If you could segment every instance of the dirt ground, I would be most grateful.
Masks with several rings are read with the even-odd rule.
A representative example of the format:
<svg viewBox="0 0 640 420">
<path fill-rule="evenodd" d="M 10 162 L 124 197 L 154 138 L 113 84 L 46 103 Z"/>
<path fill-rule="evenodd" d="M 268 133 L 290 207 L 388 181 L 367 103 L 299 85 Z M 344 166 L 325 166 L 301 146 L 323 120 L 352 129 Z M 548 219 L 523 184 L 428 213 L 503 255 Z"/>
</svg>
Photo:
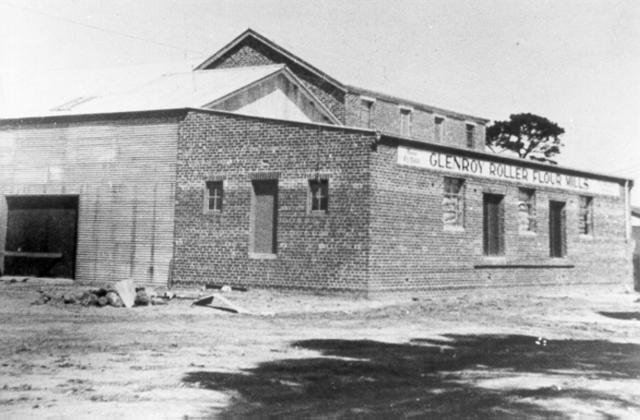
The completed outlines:
<svg viewBox="0 0 640 420">
<path fill-rule="evenodd" d="M 166 306 L 138 307 L 130 309 L 57 304 L 33 305 L 40 288 L 56 292 L 80 289 L 42 282 L 10 283 L 0 282 L 0 418 L 514 418 L 640 418 L 640 294 L 627 289 L 582 287 L 541 291 L 508 290 L 482 296 L 478 291 L 459 292 L 454 295 L 420 293 L 380 296 L 368 299 L 252 290 L 225 293 L 224 297 L 253 311 L 257 315 L 240 315 L 212 307 L 193 307 L 190 300 L 173 300 Z"/>
</svg>

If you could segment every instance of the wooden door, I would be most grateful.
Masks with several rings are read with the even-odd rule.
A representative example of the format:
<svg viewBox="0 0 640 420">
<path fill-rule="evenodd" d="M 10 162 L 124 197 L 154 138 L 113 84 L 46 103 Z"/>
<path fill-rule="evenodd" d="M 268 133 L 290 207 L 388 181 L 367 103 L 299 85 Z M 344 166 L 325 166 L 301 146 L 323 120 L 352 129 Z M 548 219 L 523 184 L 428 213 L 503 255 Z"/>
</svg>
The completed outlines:
<svg viewBox="0 0 640 420">
<path fill-rule="evenodd" d="M 484 255 L 504 255 L 504 231 L 503 196 L 492 194 L 484 194 L 483 201 L 483 223 Z"/>
<path fill-rule="evenodd" d="M 262 180 L 258 181 L 253 181 L 252 219 L 252 230 L 251 251 L 255 253 L 264 254 L 276 254 L 277 248 L 277 218 L 278 186 L 277 180 Z"/>
</svg>

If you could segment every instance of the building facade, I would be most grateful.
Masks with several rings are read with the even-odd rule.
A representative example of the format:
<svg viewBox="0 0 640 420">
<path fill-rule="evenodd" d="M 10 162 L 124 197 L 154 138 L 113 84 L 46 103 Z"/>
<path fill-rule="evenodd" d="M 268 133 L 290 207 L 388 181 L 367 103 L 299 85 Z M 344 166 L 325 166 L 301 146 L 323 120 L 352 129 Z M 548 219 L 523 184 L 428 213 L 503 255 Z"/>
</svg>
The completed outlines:
<svg viewBox="0 0 640 420">
<path fill-rule="evenodd" d="M 60 113 L 0 119 L 0 244 L 3 272 L 13 275 L 47 275 L 72 277 L 82 282 L 105 282 L 132 278 L 138 283 L 158 286 L 220 284 L 361 292 L 396 290 L 502 287 L 632 282 L 628 193 L 633 183 L 627 179 L 490 154 L 484 151 L 486 120 L 342 84 L 250 29 L 201 64 L 192 75 L 172 77 L 125 96 L 85 102 Z M 157 94 L 168 88 L 200 93 L 197 98 Z M 149 99 L 164 96 L 163 104 Z"/>
</svg>

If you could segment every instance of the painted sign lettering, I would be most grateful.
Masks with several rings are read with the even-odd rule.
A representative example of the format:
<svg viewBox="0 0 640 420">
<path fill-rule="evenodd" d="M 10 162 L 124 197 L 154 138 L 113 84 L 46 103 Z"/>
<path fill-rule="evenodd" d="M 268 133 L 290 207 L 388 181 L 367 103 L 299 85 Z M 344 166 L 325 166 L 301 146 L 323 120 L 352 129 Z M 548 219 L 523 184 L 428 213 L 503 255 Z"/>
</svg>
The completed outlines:
<svg viewBox="0 0 640 420">
<path fill-rule="evenodd" d="M 401 165 L 438 170 L 461 175 L 472 175 L 481 177 L 511 181 L 547 187 L 559 188 L 587 193 L 620 196 L 620 187 L 617 183 L 602 181 L 584 177 L 568 175 L 553 171 L 528 168 L 510 164 L 495 162 L 445 153 L 421 150 L 400 146 L 399 145 L 397 163 Z"/>
</svg>

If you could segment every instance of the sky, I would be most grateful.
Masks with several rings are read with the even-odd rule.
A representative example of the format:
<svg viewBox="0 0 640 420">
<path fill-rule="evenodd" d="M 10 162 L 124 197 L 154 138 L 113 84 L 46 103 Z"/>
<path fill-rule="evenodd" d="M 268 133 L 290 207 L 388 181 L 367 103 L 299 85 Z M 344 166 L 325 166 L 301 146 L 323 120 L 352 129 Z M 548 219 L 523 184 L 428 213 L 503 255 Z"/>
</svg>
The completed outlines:
<svg viewBox="0 0 640 420">
<path fill-rule="evenodd" d="M 530 112 L 549 118 L 565 128 L 564 148 L 557 161 L 562 165 L 631 178 L 640 183 L 640 1 L 568 0 L 557 1 L 531 0 L 442 1 L 376 0 L 235 0 L 229 1 L 205 0 L 47 0 L 0 0 L 0 115 L 29 112 L 60 104 L 79 96 L 95 95 L 129 88 L 166 73 L 190 70 L 249 26 L 344 83 L 355 85 L 494 120 L 506 120 L 511 113 Z M 640 207 L 640 184 L 632 192 L 632 203 Z"/>
</svg>

